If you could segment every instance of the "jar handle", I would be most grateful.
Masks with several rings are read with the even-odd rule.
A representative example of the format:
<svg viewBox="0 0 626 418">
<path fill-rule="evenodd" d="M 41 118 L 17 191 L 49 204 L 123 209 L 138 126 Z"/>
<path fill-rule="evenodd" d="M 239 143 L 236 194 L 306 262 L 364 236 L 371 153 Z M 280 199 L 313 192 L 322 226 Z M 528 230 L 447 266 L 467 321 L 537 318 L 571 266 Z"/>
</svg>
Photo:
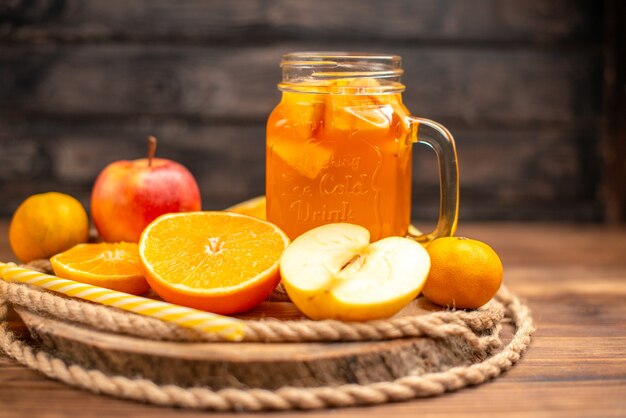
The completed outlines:
<svg viewBox="0 0 626 418">
<path fill-rule="evenodd" d="M 409 229 L 408 236 L 422 243 L 427 243 L 439 237 L 451 236 L 455 233 L 458 221 L 459 201 L 459 180 L 457 156 L 454 139 L 451 133 L 439 123 L 426 119 L 414 117 L 409 118 L 412 125 L 412 140 L 417 143 L 424 143 L 434 150 L 438 160 L 440 183 L 440 209 L 439 218 L 436 228 L 431 233 L 423 234 L 417 234 Z"/>
</svg>

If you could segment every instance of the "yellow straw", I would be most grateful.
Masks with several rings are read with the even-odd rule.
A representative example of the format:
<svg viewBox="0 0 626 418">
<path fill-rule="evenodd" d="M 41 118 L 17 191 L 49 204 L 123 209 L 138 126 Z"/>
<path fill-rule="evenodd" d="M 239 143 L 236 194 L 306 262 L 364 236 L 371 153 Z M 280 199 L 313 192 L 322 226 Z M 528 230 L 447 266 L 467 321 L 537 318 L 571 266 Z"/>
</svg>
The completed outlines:
<svg viewBox="0 0 626 418">
<path fill-rule="evenodd" d="M 155 300 L 61 278 L 19 267 L 12 263 L 0 263 L 0 275 L 6 282 L 19 282 L 41 287 L 73 298 L 77 298 L 113 307 L 145 316 L 159 319 L 163 321 L 209 333 L 216 333 L 231 341 L 242 341 L 244 334 L 244 322 L 237 319 Z"/>
</svg>

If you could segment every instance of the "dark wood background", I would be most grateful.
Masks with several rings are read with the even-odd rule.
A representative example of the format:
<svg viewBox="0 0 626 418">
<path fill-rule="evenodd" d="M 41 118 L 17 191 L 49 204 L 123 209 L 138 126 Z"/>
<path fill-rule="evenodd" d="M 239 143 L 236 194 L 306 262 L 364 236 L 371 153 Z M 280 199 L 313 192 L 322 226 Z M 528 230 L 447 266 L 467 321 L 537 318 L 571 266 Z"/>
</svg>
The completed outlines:
<svg viewBox="0 0 626 418">
<path fill-rule="evenodd" d="M 614 15 L 620 1 L 568 0 L 326 0 L 304 1 L 272 0 L 13 0 L 0 3 L 0 215 L 9 215 L 28 194 L 51 190 L 71 193 L 87 204 L 91 187 L 98 172 L 110 161 L 143 157 L 148 133 L 160 137 L 159 155 L 185 164 L 198 179 L 205 209 L 217 209 L 264 192 L 264 124 L 269 113 L 278 100 L 279 62 L 282 53 L 300 50 L 380 51 L 403 55 L 406 90 L 405 101 L 414 114 L 442 122 L 456 135 L 461 171 L 461 219 L 528 219 L 590 221 L 623 219 L 624 181 L 613 177 L 625 174 L 624 155 L 615 154 L 623 145 L 623 115 L 613 109 L 621 77 L 605 79 L 611 71 L 619 71 Z M 414 217 L 433 220 L 437 211 L 438 187 L 435 158 L 426 147 L 415 147 Z"/>
</svg>

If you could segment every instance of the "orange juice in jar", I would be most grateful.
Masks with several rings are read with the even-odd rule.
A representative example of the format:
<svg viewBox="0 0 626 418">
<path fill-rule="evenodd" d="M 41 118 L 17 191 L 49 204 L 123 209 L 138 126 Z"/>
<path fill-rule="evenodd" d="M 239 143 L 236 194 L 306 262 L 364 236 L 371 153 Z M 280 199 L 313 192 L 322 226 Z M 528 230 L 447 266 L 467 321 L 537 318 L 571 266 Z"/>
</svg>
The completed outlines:
<svg viewBox="0 0 626 418">
<path fill-rule="evenodd" d="M 405 89 L 399 80 L 402 73 L 400 56 L 334 53 L 299 53 L 285 55 L 282 62 L 283 80 L 278 86 L 282 91 L 282 100 L 270 115 L 267 126 L 266 173 L 267 218 L 278 225 L 293 239 L 310 229 L 328 223 L 344 222 L 362 225 L 370 231 L 372 241 L 394 235 L 407 236 L 411 210 L 412 146 L 414 142 L 422 142 L 434 148 L 439 158 L 442 185 L 441 216 L 435 232 L 415 238 L 422 240 L 452 234 L 456 225 L 458 208 L 458 173 L 453 139 L 446 129 L 433 122 L 412 117 L 402 102 L 401 92 Z"/>
</svg>

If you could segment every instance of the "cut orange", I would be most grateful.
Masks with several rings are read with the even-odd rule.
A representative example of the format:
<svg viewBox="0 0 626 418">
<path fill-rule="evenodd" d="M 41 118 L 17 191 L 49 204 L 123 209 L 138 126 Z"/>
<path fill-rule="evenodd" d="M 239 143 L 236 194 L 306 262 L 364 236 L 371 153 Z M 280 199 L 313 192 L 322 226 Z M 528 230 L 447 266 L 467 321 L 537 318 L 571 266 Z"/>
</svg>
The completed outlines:
<svg viewBox="0 0 626 418">
<path fill-rule="evenodd" d="M 247 215 L 255 217 L 266 221 L 266 200 L 265 196 L 259 196 L 242 202 L 230 207 L 225 210 L 227 211 Z"/>
<path fill-rule="evenodd" d="M 68 250 L 52 257 L 50 261 L 55 274 L 59 277 L 127 293 L 138 295 L 146 292 L 149 288 L 139 256 L 138 247 L 136 243 L 99 243 L 95 244 L 79 244 Z"/>
<path fill-rule="evenodd" d="M 140 257 L 146 272 L 146 277 L 152 288 L 165 300 L 177 304 L 222 314 L 229 314 L 246 311 L 266 299 L 279 282 L 279 261 L 282 253 L 289 243 L 288 237 L 274 224 L 250 216 L 227 212 L 190 212 L 163 215 L 151 223 L 142 233 L 139 244 Z"/>
</svg>

